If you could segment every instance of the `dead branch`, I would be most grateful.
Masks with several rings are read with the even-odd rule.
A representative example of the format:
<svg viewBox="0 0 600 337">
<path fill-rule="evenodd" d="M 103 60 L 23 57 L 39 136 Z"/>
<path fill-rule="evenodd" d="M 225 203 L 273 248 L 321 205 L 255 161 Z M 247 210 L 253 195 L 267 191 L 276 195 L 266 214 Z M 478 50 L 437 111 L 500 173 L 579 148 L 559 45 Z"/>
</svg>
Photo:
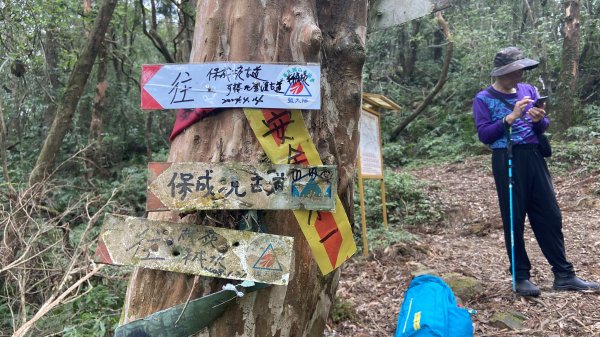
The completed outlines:
<svg viewBox="0 0 600 337">
<path fill-rule="evenodd" d="M 85 282 L 105 266 L 103 265 L 97 265 L 94 269 L 81 278 L 67 289 L 59 295 L 53 295 L 47 300 L 33 317 L 22 325 L 13 335 L 13 337 L 20 337 L 25 336 L 28 331 L 33 327 L 35 323 L 47 313 L 62 302 L 72 291 L 76 289 L 84 282 Z"/>
</svg>

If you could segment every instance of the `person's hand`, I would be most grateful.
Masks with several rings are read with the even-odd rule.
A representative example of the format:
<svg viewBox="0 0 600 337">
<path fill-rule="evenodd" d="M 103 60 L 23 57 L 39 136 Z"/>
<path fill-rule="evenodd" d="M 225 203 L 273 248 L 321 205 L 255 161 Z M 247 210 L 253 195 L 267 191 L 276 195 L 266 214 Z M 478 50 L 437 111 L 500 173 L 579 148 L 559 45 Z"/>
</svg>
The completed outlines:
<svg viewBox="0 0 600 337">
<path fill-rule="evenodd" d="M 513 110 L 510 114 L 506 116 L 504 120 L 508 125 L 512 125 L 516 119 L 520 118 L 523 114 L 523 112 L 525 108 L 528 104 L 532 103 L 534 101 L 529 97 L 531 96 L 524 96 L 522 99 L 516 102 Z M 537 120 L 541 119 L 541 117 Z"/>
<path fill-rule="evenodd" d="M 545 117 L 545 102 L 544 105 L 540 108 L 536 107 L 532 107 L 527 113 L 535 124 Z"/>
</svg>

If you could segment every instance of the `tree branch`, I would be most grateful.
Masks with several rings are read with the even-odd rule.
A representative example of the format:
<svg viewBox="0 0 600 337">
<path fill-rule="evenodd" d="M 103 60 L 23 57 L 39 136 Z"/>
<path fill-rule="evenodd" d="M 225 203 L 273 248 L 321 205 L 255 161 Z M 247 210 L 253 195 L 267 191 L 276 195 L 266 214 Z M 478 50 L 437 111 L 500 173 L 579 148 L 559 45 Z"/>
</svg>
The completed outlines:
<svg viewBox="0 0 600 337">
<path fill-rule="evenodd" d="M 419 105 L 413 113 L 400 123 L 392 132 L 390 137 L 392 140 L 396 140 L 401 132 L 403 130 L 420 114 L 421 114 L 443 87 L 446 81 L 449 68 L 453 53 L 453 44 L 451 34 L 447 23 L 440 12 L 436 12 L 436 16 L 438 23 L 448 42 L 446 46 L 446 53 L 440 75 L 438 81 L 433 89 Z"/>
<path fill-rule="evenodd" d="M 35 323 L 47 313 L 62 302 L 72 291 L 76 289 L 84 282 L 85 282 L 100 270 L 105 265 L 97 265 L 94 269 L 81 278 L 70 287 L 58 296 L 54 295 L 49 298 L 41 307 L 35 315 L 29 320 L 22 325 L 13 335 L 13 337 L 20 337 L 25 336 L 28 331 L 33 327 Z"/>
<path fill-rule="evenodd" d="M 175 63 L 174 57 L 171 54 L 159 35 L 156 30 L 157 25 L 156 14 L 155 6 L 152 0 L 152 24 L 150 30 L 148 30 L 146 22 L 146 13 L 144 5 L 143 0 L 139 0 L 142 16 L 142 23 L 143 33 L 150 39 L 153 44 L 164 57 L 167 63 Z"/>
</svg>

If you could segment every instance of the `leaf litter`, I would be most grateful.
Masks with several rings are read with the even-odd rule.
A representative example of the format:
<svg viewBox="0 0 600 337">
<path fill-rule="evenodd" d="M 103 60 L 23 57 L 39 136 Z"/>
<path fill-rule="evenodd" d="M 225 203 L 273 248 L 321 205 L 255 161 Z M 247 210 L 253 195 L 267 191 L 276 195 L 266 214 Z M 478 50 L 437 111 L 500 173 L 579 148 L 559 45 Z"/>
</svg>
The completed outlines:
<svg viewBox="0 0 600 337">
<path fill-rule="evenodd" d="M 481 282 L 484 290 L 478 297 L 462 302 L 463 306 L 477 310 L 473 320 L 475 336 L 559 336 L 563 337 L 600 336 L 600 292 L 561 292 L 552 290 L 553 276 L 550 267 L 542 254 L 527 221 L 525 233 L 526 248 L 532 264 L 531 280 L 541 287 L 542 295 L 536 298 L 521 297 L 512 292 L 508 258 L 505 253 L 504 240 L 489 156 L 471 157 L 463 162 L 420 168 L 409 172 L 427 183 L 426 192 L 431 199 L 441 203 L 445 215 L 442 223 L 434 228 L 404 228 L 418 237 L 416 241 L 408 243 L 400 242 L 381 250 L 371 251 L 368 258 L 356 256 L 343 266 L 336 300 L 350 302 L 355 309 L 358 319 L 336 322 L 329 321 L 324 335 L 328 337 L 393 337 L 404 292 L 416 271 L 425 271 L 442 275 L 453 272 L 472 277 Z M 600 212 L 600 172 L 587 172 L 574 170 L 560 175 L 553 173 L 554 186 L 563 215 L 563 229 L 568 259 L 574 264 L 577 275 L 585 279 L 600 282 Z M 523 326 L 515 330 L 493 324 L 493 314 L 507 312 L 517 313 L 525 318 Z"/>
</svg>

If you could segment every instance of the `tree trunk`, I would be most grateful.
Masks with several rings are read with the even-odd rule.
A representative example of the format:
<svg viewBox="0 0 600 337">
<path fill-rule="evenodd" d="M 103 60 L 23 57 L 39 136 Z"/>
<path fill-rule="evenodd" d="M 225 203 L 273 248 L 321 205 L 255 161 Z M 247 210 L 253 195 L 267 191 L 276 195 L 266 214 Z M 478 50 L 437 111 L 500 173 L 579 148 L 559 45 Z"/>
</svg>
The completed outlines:
<svg viewBox="0 0 600 337">
<path fill-rule="evenodd" d="M 89 131 L 88 143 L 101 142 L 102 124 L 102 118 L 106 109 L 106 93 L 109 85 L 107 77 L 109 57 L 111 44 L 106 42 L 102 42 L 98 55 L 98 63 L 96 77 L 97 81 L 93 103 L 92 113 Z"/>
<path fill-rule="evenodd" d="M 0 99 L 0 158 L 2 162 L 2 176 L 6 184 L 9 191 L 13 193 L 13 190 L 8 170 L 8 162 L 6 140 L 7 131 L 4 119 L 3 104 Z"/>
<path fill-rule="evenodd" d="M 410 37 L 416 37 L 419 33 L 421 24 L 419 20 L 411 21 L 411 25 L 412 29 L 409 38 L 408 50 L 407 55 L 406 61 L 404 65 L 404 69 L 403 76 L 405 77 L 405 81 L 409 81 L 412 80 L 415 68 L 417 57 L 418 45 L 419 47 L 418 39 Z"/>
<path fill-rule="evenodd" d="M 558 133 L 562 133 L 572 125 L 579 106 L 579 101 L 577 88 L 579 73 L 579 50 L 580 12 L 579 1 L 565 1 L 564 6 L 565 14 L 563 30 L 563 44 L 561 60 L 561 68 L 557 93 L 557 98 L 558 102 L 554 114 L 555 115 L 553 125 Z"/>
<path fill-rule="evenodd" d="M 58 105 L 59 107 L 43 146 L 37 160 L 36 164 L 30 175 L 29 180 L 30 185 L 41 182 L 48 174 L 54 163 L 55 158 L 63 142 L 65 136 L 72 122 L 72 118 L 93 66 L 97 54 L 110 22 L 117 0 L 105 0 L 100 9 L 97 16 L 92 33 L 89 38 L 86 45 L 83 49 L 72 72 L 63 95 Z"/>
<path fill-rule="evenodd" d="M 518 45 L 522 39 L 523 28 L 524 24 L 524 19 L 523 0 L 512 0 L 512 45 Z"/>
<path fill-rule="evenodd" d="M 305 121 L 324 164 L 337 164 L 339 169 L 338 193 L 347 212 L 352 220 L 352 191 L 358 143 L 358 127 L 361 97 L 361 73 L 365 55 L 364 46 L 366 34 L 366 1 L 308 1 L 264 2 L 244 0 L 225 2 L 206 0 L 198 2 L 191 62 L 229 61 L 280 62 L 321 62 L 322 109 L 318 111 L 303 111 Z M 247 295 L 233 303 L 220 318 L 213 322 L 203 336 L 322 336 L 326 321 L 338 283 L 339 269 L 323 277 L 313 258 L 310 249 L 292 213 L 288 211 L 265 212 L 264 220 L 269 233 L 296 237 L 294 248 L 295 254 L 290 283 L 286 286 L 273 286 Z M 264 154 L 241 109 L 225 109 L 193 125 L 175 139 L 171 147 L 169 161 L 220 161 L 256 163 Z M 194 288 L 193 276 L 138 268 L 134 271 L 129 286 L 124 309 L 125 322 L 143 317 L 165 308 L 185 302 L 190 294 L 194 298 L 217 291 L 226 280 L 202 277 Z M 239 218 L 239 212 L 212 212 L 208 218 L 205 213 L 185 217 L 184 221 L 216 225 L 214 219 L 226 224 L 235 223 Z M 150 214 L 153 219 L 177 219 L 177 213 L 164 212 Z"/>
<path fill-rule="evenodd" d="M 406 118 L 397 126 L 393 129 L 390 135 L 390 139 L 397 140 L 402 130 L 404 130 L 417 116 L 421 114 L 432 101 L 437 94 L 443 87 L 446 81 L 453 53 L 453 44 L 451 34 L 447 23 L 440 12 L 436 12 L 436 16 L 440 29 L 447 40 L 446 53 L 438 81 L 432 90 L 419 105 L 411 115 Z"/>
<path fill-rule="evenodd" d="M 47 29 L 44 48 L 45 61 L 46 78 L 50 87 L 48 91 L 50 94 L 46 96 L 47 107 L 41 120 L 41 125 L 40 129 L 42 137 L 47 137 L 47 131 L 51 124 L 55 115 L 57 107 L 55 100 L 57 89 L 60 85 L 59 80 L 58 66 L 59 60 L 59 52 L 58 50 L 59 42 L 56 37 L 55 27 L 53 25 Z"/>
<path fill-rule="evenodd" d="M 548 56 L 546 40 L 543 35 L 535 34 L 532 43 L 536 46 L 527 51 L 530 53 L 535 50 L 538 53 L 540 77 L 542 82 L 540 89 L 542 89 L 541 95 L 550 95 L 550 86 L 545 83 L 549 83 Z M 542 15 L 542 7 L 535 2 L 537 1 L 532 1 L 532 5 L 530 5 L 529 0 L 524 0 L 524 4 L 526 8 L 526 12 L 533 32 L 537 32 L 545 34 L 544 29 L 540 29 L 540 25 L 544 20 L 536 20 L 536 17 Z"/>
</svg>

